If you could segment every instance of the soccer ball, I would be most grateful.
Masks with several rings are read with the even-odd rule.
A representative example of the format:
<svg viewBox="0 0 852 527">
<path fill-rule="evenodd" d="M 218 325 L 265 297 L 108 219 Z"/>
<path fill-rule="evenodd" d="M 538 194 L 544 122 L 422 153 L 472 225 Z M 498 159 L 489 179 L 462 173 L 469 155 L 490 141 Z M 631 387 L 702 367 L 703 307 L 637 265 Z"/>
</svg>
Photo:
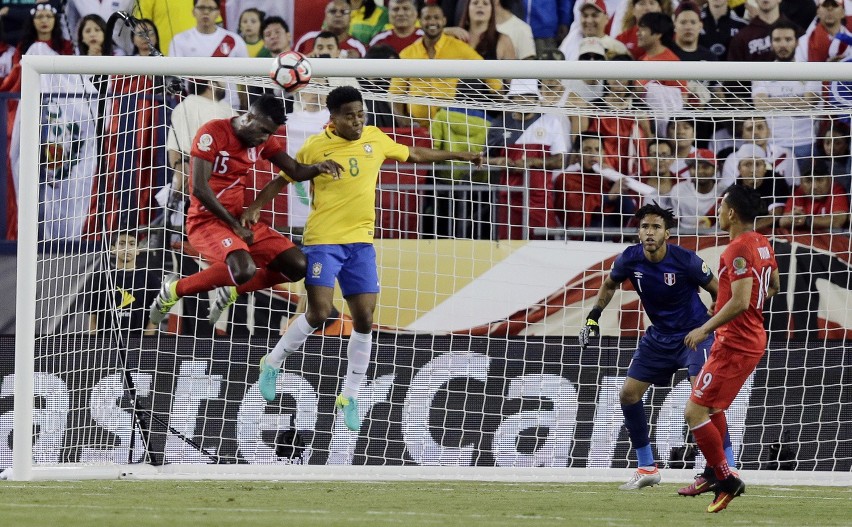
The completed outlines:
<svg viewBox="0 0 852 527">
<path fill-rule="evenodd" d="M 312 69 L 310 63 L 305 56 L 300 53 L 293 51 L 288 51 L 280 54 L 274 58 L 270 71 L 270 77 L 289 94 L 305 87 L 310 82 Z"/>
</svg>

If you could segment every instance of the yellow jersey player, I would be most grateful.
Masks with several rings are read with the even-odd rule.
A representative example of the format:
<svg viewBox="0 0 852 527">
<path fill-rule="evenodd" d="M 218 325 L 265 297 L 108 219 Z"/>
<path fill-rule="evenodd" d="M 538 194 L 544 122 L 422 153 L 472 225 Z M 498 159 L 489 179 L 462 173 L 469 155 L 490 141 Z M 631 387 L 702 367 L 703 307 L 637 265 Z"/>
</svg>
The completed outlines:
<svg viewBox="0 0 852 527">
<path fill-rule="evenodd" d="M 275 401 L 277 376 L 287 356 L 302 347 L 307 338 L 332 314 L 335 279 L 338 281 L 352 317 L 353 329 L 347 348 L 347 371 L 342 393 L 337 396 L 335 403 L 350 430 L 359 430 L 361 417 L 358 410 L 357 399 L 359 387 L 366 375 L 371 355 L 373 314 L 376 306 L 379 284 L 373 240 L 375 220 L 375 195 L 380 168 L 386 159 L 414 163 L 449 161 L 467 161 L 479 166 L 482 162 L 482 153 L 452 152 L 398 144 L 375 126 L 365 126 L 365 113 L 361 93 L 352 86 L 342 86 L 331 91 L 326 100 L 331 122 L 324 131 L 309 138 L 295 158 L 303 164 L 329 160 L 336 161 L 344 168 L 338 177 L 325 173 L 312 180 L 312 207 L 307 220 L 304 236 L 304 252 L 307 258 L 307 311 L 294 320 L 271 352 L 263 357 L 260 367 L 259 390 L 267 401 Z M 262 193 L 246 212 L 251 220 L 256 219 L 260 208 L 274 196 Z M 287 183 L 282 177 L 279 186 Z"/>
</svg>

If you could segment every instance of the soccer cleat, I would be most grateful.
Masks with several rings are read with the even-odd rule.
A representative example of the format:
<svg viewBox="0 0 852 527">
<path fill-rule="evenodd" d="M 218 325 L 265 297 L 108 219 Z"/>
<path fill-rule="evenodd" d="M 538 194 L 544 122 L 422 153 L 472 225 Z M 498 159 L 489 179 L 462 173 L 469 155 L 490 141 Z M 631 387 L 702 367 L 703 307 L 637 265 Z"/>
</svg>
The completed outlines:
<svg viewBox="0 0 852 527">
<path fill-rule="evenodd" d="M 684 496 L 695 496 L 715 489 L 717 485 L 718 481 L 712 468 L 710 467 L 705 467 L 704 472 L 695 476 L 693 483 L 678 490 L 678 494 Z"/>
<path fill-rule="evenodd" d="M 232 286 L 226 286 L 215 289 L 216 299 L 211 303 L 208 316 L 208 319 L 211 325 L 215 325 L 221 316 L 223 312 L 235 302 L 239 296 L 236 287 Z"/>
<path fill-rule="evenodd" d="M 360 428 L 360 418 L 358 414 L 358 406 L 357 399 L 348 397 L 341 394 L 339 394 L 335 401 L 335 408 L 342 410 L 344 418 L 344 422 L 348 429 L 354 431 L 358 431 Z"/>
<path fill-rule="evenodd" d="M 732 500 L 745 492 L 745 485 L 743 481 L 734 475 L 731 475 L 717 483 L 715 491 L 716 493 L 714 500 L 707 508 L 707 512 L 712 513 L 716 513 L 725 509 Z"/>
<path fill-rule="evenodd" d="M 164 277 L 161 289 L 158 295 L 155 299 L 150 308 L 150 321 L 155 325 L 159 325 L 172 308 L 180 298 L 176 291 L 177 284 L 179 279 L 176 274 L 171 274 Z"/>
<path fill-rule="evenodd" d="M 656 466 L 651 471 L 643 468 L 638 468 L 629 481 L 619 487 L 620 490 L 634 490 L 659 484 L 661 480 L 661 476 Z"/>
<path fill-rule="evenodd" d="M 260 373 L 258 383 L 259 390 L 262 396 L 266 401 L 271 402 L 275 400 L 277 391 L 276 382 L 280 369 L 267 364 L 268 354 L 260 360 Z"/>
</svg>

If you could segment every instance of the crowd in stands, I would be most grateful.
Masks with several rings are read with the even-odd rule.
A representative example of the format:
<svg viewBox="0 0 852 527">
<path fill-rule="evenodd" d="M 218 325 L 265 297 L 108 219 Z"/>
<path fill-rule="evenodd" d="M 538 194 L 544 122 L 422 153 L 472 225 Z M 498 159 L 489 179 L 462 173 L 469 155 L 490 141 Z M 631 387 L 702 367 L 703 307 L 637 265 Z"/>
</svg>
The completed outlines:
<svg viewBox="0 0 852 527">
<path fill-rule="evenodd" d="M 394 133 L 427 139 L 438 148 L 486 148 L 491 170 L 472 174 L 451 169 L 435 177 L 497 183 L 507 187 L 529 186 L 528 201 L 520 204 L 513 193 L 501 192 L 488 217 L 510 227 L 485 231 L 488 237 L 545 236 L 547 228 L 582 233 L 591 228 L 625 228 L 636 208 L 653 200 L 673 209 L 684 232 L 714 228 L 715 209 L 726 186 L 739 181 L 760 190 L 772 215 L 761 226 L 802 233 L 848 228 L 850 208 L 850 119 L 819 114 L 830 95 L 827 81 L 754 81 L 733 86 L 725 82 L 484 79 L 462 83 L 457 79 L 397 78 L 363 83 L 369 122 Z M 20 58 L 27 54 L 213 57 L 270 57 L 292 49 L 311 57 L 492 60 L 665 61 L 842 61 L 852 57 L 852 0 L 333 0 L 314 2 L 272 0 L 34 0 L 1 5 L 0 91 L 20 91 Z M 134 225 L 155 220 L 157 204 L 174 203 L 174 194 L 186 185 L 188 144 L 202 120 L 245 110 L 253 91 L 199 80 L 184 86 L 184 95 L 167 95 L 168 112 L 158 113 L 153 102 L 113 103 L 99 132 L 152 129 L 164 120 L 169 134 L 131 133 L 132 149 L 118 139 L 104 145 L 112 150 L 91 179 L 95 189 L 116 184 L 104 174 L 119 167 L 122 149 L 137 151 L 136 165 L 164 166 L 164 170 L 140 170 L 127 179 L 140 209 L 152 209 L 133 220 Z M 125 95 L 151 93 L 158 85 L 148 77 L 91 78 L 92 89 Z M 321 130 L 321 99 L 288 103 L 299 119 Z M 110 36 L 107 20 L 120 9 L 141 20 L 131 31 L 121 26 Z M 732 108 L 728 118 L 667 117 L 689 109 L 710 109 Z M 7 143 L 15 150 L 16 101 L 8 100 Z M 434 98 L 436 104 L 404 103 L 402 96 L 387 102 L 383 94 Z M 14 237 L 15 184 L 10 177 L 9 237 Z M 519 205 L 531 207 L 527 233 L 517 229 Z M 16 174 L 17 153 L 9 150 L 6 174 Z M 528 106 L 529 111 L 498 110 L 505 103 Z M 85 236 L 92 226 L 85 225 L 63 236 Z M 357 83 L 354 79 L 317 79 L 330 84 Z M 561 108 L 562 112 L 535 112 L 535 107 Z M 455 214 L 440 210 L 424 206 L 426 213 Z M 796 112 L 781 116 L 779 107 Z"/>
</svg>

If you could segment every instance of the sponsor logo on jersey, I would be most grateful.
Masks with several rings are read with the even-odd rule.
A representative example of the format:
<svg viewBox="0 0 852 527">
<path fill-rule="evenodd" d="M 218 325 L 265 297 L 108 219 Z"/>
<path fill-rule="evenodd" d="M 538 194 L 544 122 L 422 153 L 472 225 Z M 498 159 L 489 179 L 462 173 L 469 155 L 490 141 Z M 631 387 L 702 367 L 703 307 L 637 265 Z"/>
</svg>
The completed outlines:
<svg viewBox="0 0 852 527">
<path fill-rule="evenodd" d="M 676 274 L 674 273 L 664 273 L 664 283 L 669 286 L 673 286 L 676 282 Z"/>
<path fill-rule="evenodd" d="M 226 248 L 227 248 L 233 245 L 233 239 L 231 238 L 224 238 L 221 243 Z"/>
<path fill-rule="evenodd" d="M 634 276 L 636 279 L 640 279 L 643 277 L 643 273 L 639 271 L 634 271 Z"/>
<path fill-rule="evenodd" d="M 213 138 L 210 134 L 204 133 L 199 139 L 197 145 L 198 149 L 205 152 L 210 151 L 210 148 L 213 142 Z"/>
<path fill-rule="evenodd" d="M 316 262 L 312 264 L 311 273 L 312 273 L 312 277 L 317 278 L 321 277 L 322 267 L 322 263 L 318 262 Z"/>
<path fill-rule="evenodd" d="M 736 257 L 733 261 L 733 266 L 734 274 L 739 276 L 745 274 L 748 270 L 748 265 L 746 259 L 743 257 Z"/>
</svg>

